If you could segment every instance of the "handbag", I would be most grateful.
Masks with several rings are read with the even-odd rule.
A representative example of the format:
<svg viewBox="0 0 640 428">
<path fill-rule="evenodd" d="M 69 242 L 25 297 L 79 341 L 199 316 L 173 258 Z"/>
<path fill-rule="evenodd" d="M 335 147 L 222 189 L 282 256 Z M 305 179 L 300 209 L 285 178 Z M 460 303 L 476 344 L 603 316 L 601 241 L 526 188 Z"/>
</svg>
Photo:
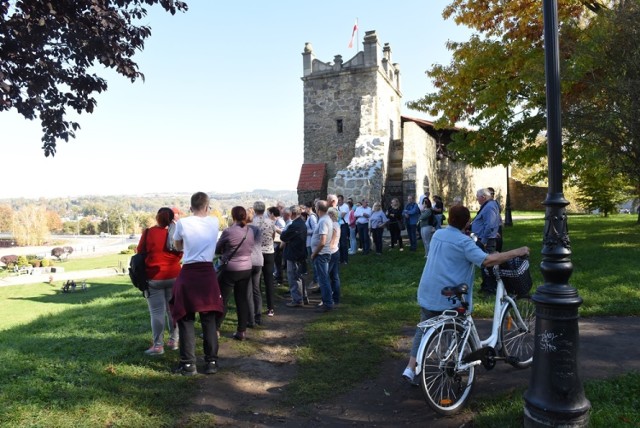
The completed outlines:
<svg viewBox="0 0 640 428">
<path fill-rule="evenodd" d="M 147 255 L 146 246 L 146 240 L 148 229 L 145 229 L 142 235 L 141 240 L 143 243 L 144 252 L 136 253 L 131 257 L 129 267 L 129 276 L 133 285 L 142 292 L 143 297 L 147 297 L 149 288 L 148 281 L 146 274 L 146 259 Z"/>
<path fill-rule="evenodd" d="M 229 262 L 231 260 L 245 240 L 247 236 L 249 230 L 249 226 L 247 224 L 246 229 L 247 229 L 245 235 L 238 245 L 234 249 L 227 259 L 222 257 L 218 258 L 215 264 L 214 263 L 214 268 L 216 272 L 219 279 L 223 274 L 226 269 Z"/>
</svg>

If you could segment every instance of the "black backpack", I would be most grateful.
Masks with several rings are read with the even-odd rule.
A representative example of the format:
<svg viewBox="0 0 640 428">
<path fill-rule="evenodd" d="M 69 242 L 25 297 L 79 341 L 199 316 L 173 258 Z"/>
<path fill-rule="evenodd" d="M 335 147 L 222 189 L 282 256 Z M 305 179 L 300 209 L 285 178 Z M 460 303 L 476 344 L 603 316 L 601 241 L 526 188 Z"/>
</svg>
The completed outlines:
<svg viewBox="0 0 640 428">
<path fill-rule="evenodd" d="M 149 287 L 148 284 L 148 280 L 146 274 L 146 259 L 147 253 L 144 251 L 133 255 L 130 260 L 129 269 L 129 276 L 133 285 L 140 290 L 145 298 Z M 142 235 L 141 239 L 143 242 L 143 248 L 146 248 L 146 237 L 148 230 L 146 228 Z"/>
</svg>

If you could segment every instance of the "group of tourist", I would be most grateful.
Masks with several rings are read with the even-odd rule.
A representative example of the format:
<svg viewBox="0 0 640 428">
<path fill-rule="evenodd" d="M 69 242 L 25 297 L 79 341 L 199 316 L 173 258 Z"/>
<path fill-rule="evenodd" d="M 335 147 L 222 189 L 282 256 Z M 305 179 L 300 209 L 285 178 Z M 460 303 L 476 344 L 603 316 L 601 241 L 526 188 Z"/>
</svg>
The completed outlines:
<svg viewBox="0 0 640 428">
<path fill-rule="evenodd" d="M 266 209 L 264 202 L 256 201 L 251 208 L 236 206 L 231 209 L 232 224 L 221 232 L 217 218 L 210 215 L 209 196 L 199 191 L 191 197 L 190 216 L 180 218 L 180 210 L 162 207 L 156 215 L 156 225 L 148 229 L 138 244 L 137 251 L 146 254 L 145 262 L 149 288 L 147 301 L 150 313 L 153 343 L 144 353 L 153 356 L 165 353 L 164 332 L 167 325 L 169 332 L 167 347 L 180 352 L 180 365 L 176 371 L 184 375 L 196 375 L 195 336 L 194 326 L 197 312 L 201 321 L 205 365 L 204 372 L 210 374 L 217 373 L 218 347 L 221 327 L 226 317 L 229 300 L 233 294 L 237 315 L 237 327 L 231 338 L 245 341 L 247 328 L 262 324 L 263 305 L 261 283 L 265 284 L 266 316 L 275 317 L 275 283 L 282 283 L 285 271 L 289 285 L 291 300 L 286 306 L 297 307 L 309 304 L 307 285 L 308 259 L 313 263 L 314 280 L 319 286 L 322 298 L 316 310 L 322 312 L 332 311 L 340 301 L 339 263 L 346 251 L 340 252 L 341 229 L 348 210 L 337 210 L 338 198 L 330 194 L 327 201 L 316 201 L 312 207 L 294 205 L 286 209 L 283 205 Z"/>
<path fill-rule="evenodd" d="M 402 231 L 406 229 L 411 251 L 416 251 L 418 236 L 423 240 L 427 262 L 419 290 L 419 296 L 425 293 L 427 269 L 433 273 L 447 263 L 437 260 L 452 252 L 442 242 L 454 242 L 451 231 L 467 232 L 478 239 L 474 246 L 482 253 L 462 251 L 462 255 L 470 264 L 487 265 L 503 259 L 497 255 L 479 262 L 481 254 L 495 254 L 498 248 L 500 223 L 500 211 L 492 189 L 481 189 L 476 194 L 481 207 L 473 222 L 469 221 L 467 209 L 458 204 L 451 208 L 449 223 L 453 228 L 446 234 L 439 234 L 444 218 L 444 206 L 441 198 L 434 196 L 431 202 L 429 191 L 420 196 L 418 204 L 411 195 L 403 207 L 395 197 L 385 211 L 378 201 L 370 207 L 366 198 L 355 204 L 341 195 L 327 195 L 327 200 L 317 200 L 305 206 L 297 205 L 286 207 L 281 203 L 267 209 L 264 202 L 256 201 L 251 208 L 236 206 L 231 211 L 232 224 L 220 234 L 217 218 L 210 215 L 209 196 L 199 191 L 191 197 L 190 216 L 180 218 L 180 210 L 163 207 L 157 213 L 155 226 L 148 229 L 138 246 L 138 252 L 146 252 L 146 268 L 149 285 L 148 301 L 153 339 L 152 346 L 144 352 L 148 355 L 164 354 L 164 330 L 168 324 L 169 336 L 167 347 L 180 352 L 180 364 L 177 371 L 184 375 L 196 374 L 195 333 L 194 326 L 197 312 L 201 321 L 205 364 L 204 373 L 217 373 L 218 341 L 230 298 L 234 297 L 237 319 L 236 330 L 231 337 L 239 341 L 246 340 L 246 329 L 262 324 L 263 304 L 261 283 L 264 283 L 267 317 L 275 316 L 275 285 L 287 280 L 291 299 L 285 306 L 293 308 L 309 305 L 309 294 L 316 284 L 322 297 L 315 310 L 326 314 L 339 306 L 341 296 L 340 265 L 348 263 L 348 257 L 357 253 L 359 248 L 364 256 L 371 251 L 371 237 L 377 254 L 383 254 L 383 231 L 388 228 L 391 238 L 389 247 L 403 249 Z M 424 317 L 442 309 L 429 306 L 421 296 L 420 301 Z M 483 282 L 483 286 L 491 292 L 491 285 Z M 217 258 L 216 270 L 211 264 Z"/>
</svg>

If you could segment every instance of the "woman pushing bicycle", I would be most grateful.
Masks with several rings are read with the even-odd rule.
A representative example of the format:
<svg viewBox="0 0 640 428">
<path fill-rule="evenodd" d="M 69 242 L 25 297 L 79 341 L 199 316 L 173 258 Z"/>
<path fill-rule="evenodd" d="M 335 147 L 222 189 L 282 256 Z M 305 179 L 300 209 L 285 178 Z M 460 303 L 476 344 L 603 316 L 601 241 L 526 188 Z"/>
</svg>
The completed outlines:
<svg viewBox="0 0 640 428">
<path fill-rule="evenodd" d="M 417 294 L 417 298 L 421 311 L 421 321 L 440 315 L 445 310 L 455 309 L 457 305 L 440 293 L 444 287 L 465 284 L 469 286 L 468 303 L 471 312 L 473 301 L 471 291 L 474 279 L 474 267 L 490 267 L 501 264 L 515 257 L 524 257 L 529 255 L 529 248 L 525 246 L 502 253 L 487 254 L 478 247 L 472 238 L 463 232 L 468 226 L 470 219 L 470 213 L 467 207 L 461 206 L 454 206 L 449 209 L 448 227 L 435 231 L 431 241 L 429 255 L 421 277 Z M 416 386 L 415 377 L 416 360 L 424 330 L 417 327 L 413 342 L 409 362 L 402 376 Z"/>
</svg>

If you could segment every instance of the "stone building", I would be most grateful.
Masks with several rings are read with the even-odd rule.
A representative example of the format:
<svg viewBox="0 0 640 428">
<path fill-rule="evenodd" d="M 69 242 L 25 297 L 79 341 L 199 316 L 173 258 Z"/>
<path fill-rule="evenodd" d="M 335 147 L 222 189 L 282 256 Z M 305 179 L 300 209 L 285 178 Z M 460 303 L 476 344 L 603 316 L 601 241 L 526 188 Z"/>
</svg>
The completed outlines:
<svg viewBox="0 0 640 428">
<path fill-rule="evenodd" d="M 507 180 L 505 167 L 475 169 L 447 157 L 446 146 L 456 129 L 437 129 L 431 121 L 401 116 L 402 95 L 399 64 L 393 62 L 391 48 L 387 42 L 381 48 L 376 31 L 366 31 L 362 50 L 346 62 L 337 54 L 331 62 L 324 62 L 315 58 L 311 44 L 306 42 L 303 54 L 304 134 L 304 159 L 298 184 L 299 203 L 305 203 L 317 197 L 324 198 L 329 193 L 342 194 L 357 201 L 366 198 L 371 202 L 384 201 L 385 207 L 394 196 L 405 202 L 407 195 L 419 195 L 428 190 L 433 194 L 440 194 L 447 205 L 458 195 L 464 203 L 474 209 L 476 190 L 481 187 L 494 186 L 499 196 L 505 194 Z"/>
</svg>

